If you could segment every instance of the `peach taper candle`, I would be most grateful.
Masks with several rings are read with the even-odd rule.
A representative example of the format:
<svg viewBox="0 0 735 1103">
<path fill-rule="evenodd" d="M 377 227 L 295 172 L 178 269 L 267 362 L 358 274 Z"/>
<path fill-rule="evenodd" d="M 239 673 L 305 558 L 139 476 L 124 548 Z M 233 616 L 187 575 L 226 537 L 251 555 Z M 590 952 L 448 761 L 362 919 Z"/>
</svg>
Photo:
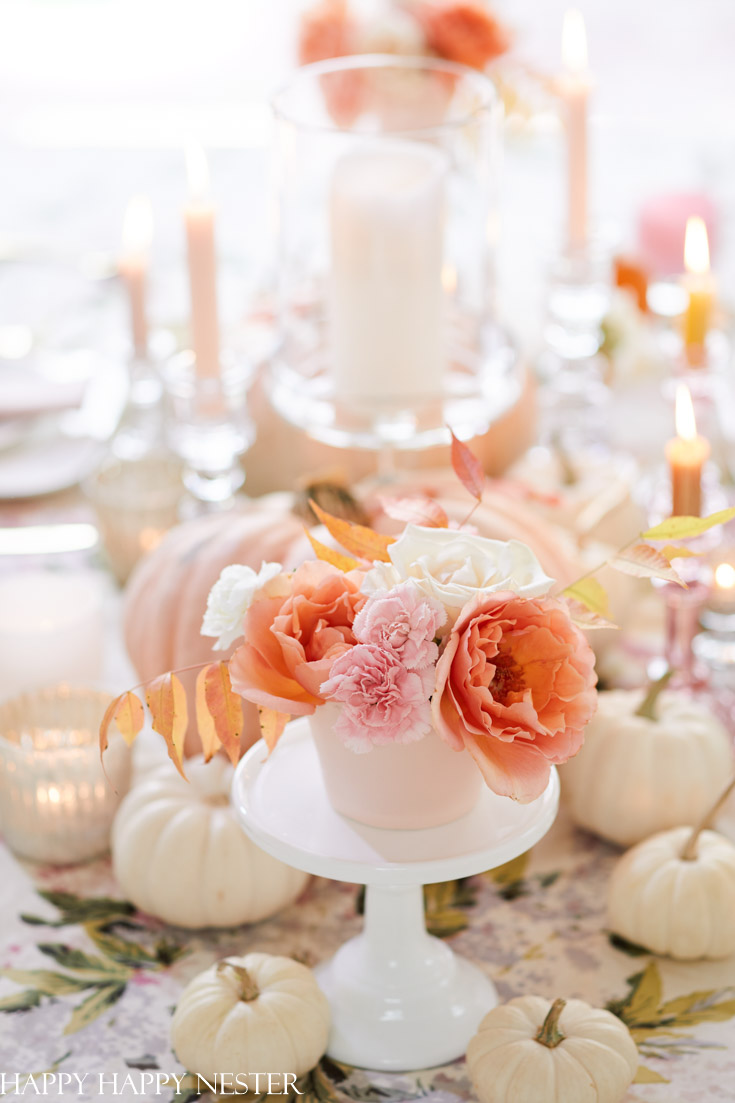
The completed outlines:
<svg viewBox="0 0 735 1103">
<path fill-rule="evenodd" d="M 666 456 L 670 469 L 672 493 L 672 516 L 701 516 L 702 495 L 701 490 L 702 470 L 710 454 L 710 442 L 697 434 L 695 416 L 690 392 L 686 385 L 680 383 L 677 388 L 675 418 L 677 435 L 666 444 Z"/>
</svg>

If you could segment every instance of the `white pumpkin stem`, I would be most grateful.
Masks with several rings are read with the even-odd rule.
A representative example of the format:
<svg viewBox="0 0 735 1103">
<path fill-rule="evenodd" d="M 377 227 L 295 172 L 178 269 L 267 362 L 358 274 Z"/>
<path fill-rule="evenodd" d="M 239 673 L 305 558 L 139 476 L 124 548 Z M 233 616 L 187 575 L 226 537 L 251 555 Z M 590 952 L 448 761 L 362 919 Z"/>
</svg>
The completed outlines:
<svg viewBox="0 0 735 1103">
<path fill-rule="evenodd" d="M 556 998 L 552 1004 L 541 1027 L 535 1037 L 536 1041 L 548 1048 L 556 1048 L 566 1037 L 560 1029 L 558 1024 L 561 1013 L 566 1005 L 566 1000 L 562 998 Z"/>
<path fill-rule="evenodd" d="M 692 831 L 681 853 L 681 860 L 686 861 L 696 860 L 697 854 L 697 845 L 700 834 L 704 830 L 719 811 L 735 788 L 735 776 L 733 778 L 718 798 L 715 803 L 706 813 Z"/>
<path fill-rule="evenodd" d="M 231 961 L 224 960 L 219 962 L 217 966 L 217 975 L 220 976 L 228 972 L 235 977 L 240 987 L 240 999 L 244 1002 L 251 1002 L 259 997 L 260 991 L 251 974 L 246 968 Z"/>
<path fill-rule="evenodd" d="M 650 684 L 645 697 L 636 711 L 635 715 L 655 721 L 659 720 L 658 719 L 656 707 L 659 695 L 665 689 L 673 675 L 674 671 L 670 668 L 658 679 L 654 682 Z"/>
</svg>

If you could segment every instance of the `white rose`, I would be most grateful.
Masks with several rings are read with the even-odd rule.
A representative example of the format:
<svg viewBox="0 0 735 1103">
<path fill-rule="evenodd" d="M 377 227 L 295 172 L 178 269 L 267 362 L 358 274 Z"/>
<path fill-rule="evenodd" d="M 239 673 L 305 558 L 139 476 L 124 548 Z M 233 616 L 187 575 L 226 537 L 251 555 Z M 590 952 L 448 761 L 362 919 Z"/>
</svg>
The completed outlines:
<svg viewBox="0 0 735 1103">
<path fill-rule="evenodd" d="M 401 581 L 412 579 L 425 594 L 442 602 L 452 624 L 462 607 L 479 591 L 488 592 L 506 590 L 528 597 L 540 596 L 548 591 L 554 581 L 544 573 L 532 550 L 519 541 L 499 541 L 457 531 L 408 525 L 400 537 L 387 548 L 391 563 L 377 563 L 364 579 L 362 591 L 369 593 L 392 588 Z"/>
<path fill-rule="evenodd" d="M 231 565 L 224 568 L 219 578 L 210 591 L 200 634 L 218 638 L 213 646 L 214 650 L 227 650 L 243 633 L 242 623 L 246 612 L 254 600 L 266 586 L 283 571 L 279 563 L 263 562 L 259 571 L 245 565 Z"/>
</svg>

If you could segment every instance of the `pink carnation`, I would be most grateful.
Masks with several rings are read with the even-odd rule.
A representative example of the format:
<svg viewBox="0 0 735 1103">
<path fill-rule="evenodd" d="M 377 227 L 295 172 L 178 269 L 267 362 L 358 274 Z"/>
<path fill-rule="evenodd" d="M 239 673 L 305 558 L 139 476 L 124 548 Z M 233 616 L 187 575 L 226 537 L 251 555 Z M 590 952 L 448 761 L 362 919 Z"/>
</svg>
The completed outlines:
<svg viewBox="0 0 735 1103">
<path fill-rule="evenodd" d="M 445 611 L 439 602 L 426 596 L 412 582 L 406 582 L 389 591 L 381 591 L 370 597 L 356 618 L 353 627 L 356 639 L 361 643 L 378 645 L 393 653 L 407 669 L 420 669 L 434 663 L 438 656 L 438 648 L 434 640 L 438 630 L 447 619 Z"/>
<path fill-rule="evenodd" d="M 331 666 L 330 677 L 320 688 L 321 695 L 343 705 L 334 731 L 346 746 L 357 753 L 367 752 L 375 745 L 394 743 L 408 743 L 420 740 L 431 729 L 431 713 L 429 700 L 434 685 L 434 667 L 430 666 L 421 671 L 408 670 L 394 653 L 374 644 L 364 643 L 355 646 L 338 657 Z"/>
</svg>

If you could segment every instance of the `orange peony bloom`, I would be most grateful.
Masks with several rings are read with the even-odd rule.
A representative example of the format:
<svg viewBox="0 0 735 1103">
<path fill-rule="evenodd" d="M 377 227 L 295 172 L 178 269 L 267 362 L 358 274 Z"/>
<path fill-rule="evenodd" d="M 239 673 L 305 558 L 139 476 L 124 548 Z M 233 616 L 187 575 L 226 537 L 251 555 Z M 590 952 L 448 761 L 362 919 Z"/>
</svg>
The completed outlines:
<svg viewBox="0 0 735 1103">
<path fill-rule="evenodd" d="M 310 715 L 323 700 L 318 688 L 328 679 L 332 661 L 357 642 L 352 627 L 356 615 L 367 598 L 358 590 L 364 574 L 358 571 L 345 573 L 322 561 L 306 561 L 290 576 L 283 576 L 287 591 L 286 595 L 256 599 L 245 614 L 243 629 L 245 641 L 235 652 L 228 663 L 233 689 L 248 701 L 292 715 Z"/>
<path fill-rule="evenodd" d="M 596 710 L 594 655 L 582 632 L 571 622 L 566 606 L 552 597 L 523 598 L 509 591 L 479 594 L 463 608 L 438 662 L 432 708 L 435 727 L 450 746 L 457 750 L 467 749 L 476 761 L 490 789 L 525 803 L 541 796 L 548 782 L 551 764 L 565 762 L 578 751 L 583 741 L 584 728 Z"/>
<path fill-rule="evenodd" d="M 423 26 L 429 47 L 442 58 L 482 70 L 490 61 L 506 52 L 511 43 L 511 36 L 506 27 L 478 0 L 439 0 L 435 2 L 422 3 L 417 6 L 416 13 Z"/>
</svg>

